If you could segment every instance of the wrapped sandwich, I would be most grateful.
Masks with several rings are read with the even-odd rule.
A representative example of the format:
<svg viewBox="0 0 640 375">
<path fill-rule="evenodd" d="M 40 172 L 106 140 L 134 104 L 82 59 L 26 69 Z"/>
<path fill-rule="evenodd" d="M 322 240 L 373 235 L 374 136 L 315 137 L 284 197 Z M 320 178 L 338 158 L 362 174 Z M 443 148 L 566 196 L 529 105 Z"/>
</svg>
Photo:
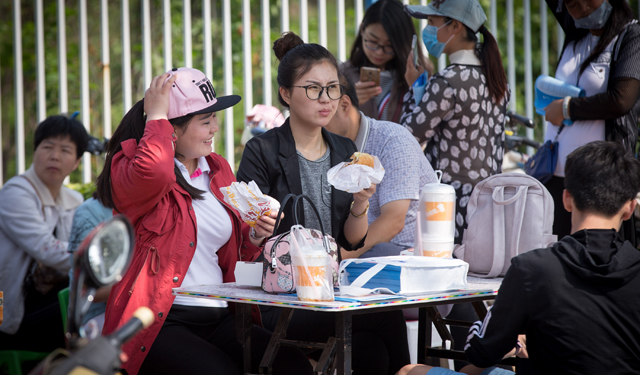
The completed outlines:
<svg viewBox="0 0 640 375">
<path fill-rule="evenodd" d="M 280 208 L 280 203 L 275 199 L 262 193 L 257 185 L 253 180 L 248 183 L 242 182 L 234 182 L 231 186 L 220 188 L 225 201 L 233 207 L 240 213 L 242 220 L 252 227 L 255 227 L 257 220 L 262 216 L 268 216 L 272 211 L 277 213 Z"/>
<path fill-rule="evenodd" d="M 381 182 L 385 172 L 378 158 L 369 154 L 361 152 L 355 152 L 351 157 L 351 161 L 340 163 L 329 170 L 327 174 L 328 182 L 337 189 L 353 193 L 357 193 L 364 189 L 369 188 L 372 183 L 377 184 Z"/>
</svg>

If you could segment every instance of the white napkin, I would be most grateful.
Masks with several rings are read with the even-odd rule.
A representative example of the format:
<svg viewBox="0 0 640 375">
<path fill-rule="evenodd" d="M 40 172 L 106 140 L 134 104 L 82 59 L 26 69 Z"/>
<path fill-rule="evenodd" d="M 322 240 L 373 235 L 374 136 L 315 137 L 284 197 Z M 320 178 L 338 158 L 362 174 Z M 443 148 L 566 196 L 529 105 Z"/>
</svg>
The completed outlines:
<svg viewBox="0 0 640 375">
<path fill-rule="evenodd" d="M 379 184 L 383 179 L 385 172 L 377 156 L 373 156 L 374 160 L 374 168 L 364 165 L 358 164 L 348 165 L 347 161 L 338 164 L 329 170 L 327 174 L 328 182 L 337 189 L 352 193 L 358 193 L 364 189 L 369 188 L 372 183 Z"/>
</svg>

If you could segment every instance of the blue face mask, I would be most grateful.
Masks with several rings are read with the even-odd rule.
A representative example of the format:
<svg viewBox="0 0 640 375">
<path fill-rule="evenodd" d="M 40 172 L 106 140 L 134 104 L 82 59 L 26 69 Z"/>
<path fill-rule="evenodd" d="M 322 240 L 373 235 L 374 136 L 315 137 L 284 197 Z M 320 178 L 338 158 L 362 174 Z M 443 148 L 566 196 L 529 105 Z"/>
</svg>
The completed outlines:
<svg viewBox="0 0 640 375">
<path fill-rule="evenodd" d="M 437 58 L 439 58 L 443 51 L 446 45 L 451 39 L 453 35 L 444 43 L 438 41 L 437 35 L 439 29 L 445 26 L 451 22 L 450 21 L 438 27 L 428 25 L 424 28 L 422 32 L 422 36 L 423 42 L 428 51 L 430 55 L 432 55 Z"/>
<path fill-rule="evenodd" d="M 611 14 L 612 8 L 608 1 L 604 0 L 601 6 L 589 15 L 585 17 L 578 19 L 574 19 L 575 25 L 578 28 L 592 30 L 602 29 L 605 25 Z"/>
</svg>

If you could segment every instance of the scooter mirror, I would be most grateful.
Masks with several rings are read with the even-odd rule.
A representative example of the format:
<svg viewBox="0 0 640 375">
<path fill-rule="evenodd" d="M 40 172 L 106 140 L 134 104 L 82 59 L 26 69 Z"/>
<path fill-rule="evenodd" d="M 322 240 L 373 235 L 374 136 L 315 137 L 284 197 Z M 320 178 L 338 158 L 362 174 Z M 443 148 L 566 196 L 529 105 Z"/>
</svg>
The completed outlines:
<svg viewBox="0 0 640 375">
<path fill-rule="evenodd" d="M 74 255 L 73 278 L 70 288 L 69 300 L 68 331 L 66 335 L 68 340 L 68 346 L 71 350 L 81 345 L 81 341 L 84 336 L 81 328 L 82 322 L 94 299 L 97 289 L 114 284 L 120 280 L 130 264 L 133 252 L 134 242 L 133 228 L 129 221 L 126 217 L 118 215 L 109 220 L 102 223 L 92 230 L 83 241 Z"/>
<path fill-rule="evenodd" d="M 110 221 L 106 222 L 99 232 L 94 235 L 89 244 L 84 254 L 84 262 L 87 267 L 88 274 L 97 287 L 107 286 L 121 280 L 123 274 L 130 262 L 133 246 L 133 232 L 130 224 L 122 216 L 118 216 Z"/>
</svg>

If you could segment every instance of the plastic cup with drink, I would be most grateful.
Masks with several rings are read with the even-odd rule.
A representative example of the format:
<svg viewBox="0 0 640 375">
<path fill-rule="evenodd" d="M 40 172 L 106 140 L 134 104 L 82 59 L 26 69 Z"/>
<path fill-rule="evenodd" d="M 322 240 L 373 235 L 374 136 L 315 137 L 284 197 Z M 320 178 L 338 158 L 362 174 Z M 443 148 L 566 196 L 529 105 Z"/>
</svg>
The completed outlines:
<svg viewBox="0 0 640 375">
<path fill-rule="evenodd" d="M 290 247 L 296 285 L 296 292 L 299 300 L 304 301 L 320 301 L 325 302 L 334 300 L 333 285 L 333 270 L 330 258 L 321 239 L 316 239 L 309 235 L 305 228 L 296 224 L 291 230 L 291 242 Z"/>
<path fill-rule="evenodd" d="M 455 204 L 456 198 L 455 189 L 450 185 L 440 183 L 443 172 L 439 170 L 435 172 L 438 176 L 438 183 L 433 183 L 424 185 L 421 190 L 418 214 L 416 239 L 414 255 L 421 256 L 451 258 L 454 246 L 455 226 Z"/>
</svg>

